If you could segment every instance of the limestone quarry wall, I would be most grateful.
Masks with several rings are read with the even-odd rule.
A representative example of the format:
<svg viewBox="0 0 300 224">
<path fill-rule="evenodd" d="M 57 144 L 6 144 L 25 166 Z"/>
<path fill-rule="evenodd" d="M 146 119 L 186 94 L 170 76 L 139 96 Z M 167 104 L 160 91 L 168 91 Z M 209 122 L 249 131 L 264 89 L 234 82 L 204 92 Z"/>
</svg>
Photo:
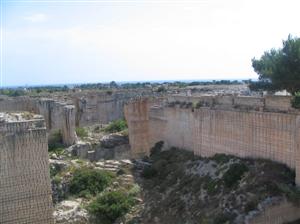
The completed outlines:
<svg viewBox="0 0 300 224">
<path fill-rule="evenodd" d="M 52 99 L 43 99 L 27 97 L 5 97 L 0 99 L 0 112 L 6 112 L 27 111 L 36 113 L 40 114 L 44 116 L 46 122 L 46 126 L 50 133 L 57 130 L 61 130 L 63 139 L 63 141 L 66 145 L 70 145 L 75 143 L 76 139 L 75 128 L 75 112 L 76 114 L 75 106 L 65 104 L 65 103 L 58 102 Z"/>
<path fill-rule="evenodd" d="M 296 184 L 300 185 L 300 115 L 290 107 L 290 99 L 284 98 L 245 98 L 225 96 L 227 97 L 202 97 L 201 101 L 207 106 L 197 108 L 188 106 L 185 102 L 198 103 L 199 99 L 188 97 L 173 97 L 167 104 L 160 102 L 154 105 L 146 100 L 135 101 L 126 105 L 124 109 L 129 129 L 129 139 L 131 147 L 131 157 L 136 158 L 149 155 L 150 148 L 158 141 L 164 141 L 166 147 L 173 147 L 172 146 L 189 150 L 200 156 L 211 156 L 217 153 L 224 153 L 234 155 L 241 157 L 264 158 L 283 163 L 296 170 Z M 266 206 L 264 210 L 255 216 L 248 219 L 246 223 L 251 224 L 281 224 L 299 219 L 300 217 L 300 208 L 286 201 L 282 201 L 276 205 Z"/>
<path fill-rule="evenodd" d="M 86 126 L 97 123 L 109 123 L 109 122 L 123 117 L 123 110 L 124 100 L 119 98 L 114 95 L 104 94 L 95 93 L 95 94 L 80 95 L 72 98 L 75 106 L 76 106 L 76 126 Z"/>
<path fill-rule="evenodd" d="M 93 91 L 77 93 L 70 95 L 70 99 L 71 98 L 76 108 L 76 126 L 86 126 L 91 125 L 97 123 L 101 123 L 105 124 L 118 119 L 124 118 L 124 104 L 134 98 L 148 96 L 153 96 L 158 95 L 151 91 L 139 90 L 135 91 L 131 91 L 101 92 Z"/>
<path fill-rule="evenodd" d="M 33 224 L 50 224 L 54 223 L 52 216 L 52 206 L 50 180 L 48 159 L 47 136 L 44 120 L 31 121 L 0 123 L 0 215 L 0 224 L 28 223 Z"/>
<path fill-rule="evenodd" d="M 171 106 L 163 105 L 150 106 L 146 100 L 134 102 L 125 106 L 125 113 L 129 128 L 129 138 L 133 157 L 149 154 L 150 148 L 158 141 L 164 141 L 166 146 L 173 146 L 186 149 L 192 151 L 197 155 L 206 156 L 211 156 L 217 153 L 224 153 L 244 157 L 262 158 L 269 159 L 283 163 L 296 170 L 296 182 L 300 185 L 300 154 L 299 149 L 300 129 L 300 115 L 294 112 L 270 112 L 255 108 L 258 106 L 265 106 L 260 104 L 264 99 L 250 99 L 243 103 L 239 98 L 236 102 L 240 104 L 254 106 L 252 110 L 248 110 L 232 107 L 227 109 L 219 107 L 181 108 L 180 104 Z M 229 102 L 226 98 L 225 102 Z"/>
</svg>

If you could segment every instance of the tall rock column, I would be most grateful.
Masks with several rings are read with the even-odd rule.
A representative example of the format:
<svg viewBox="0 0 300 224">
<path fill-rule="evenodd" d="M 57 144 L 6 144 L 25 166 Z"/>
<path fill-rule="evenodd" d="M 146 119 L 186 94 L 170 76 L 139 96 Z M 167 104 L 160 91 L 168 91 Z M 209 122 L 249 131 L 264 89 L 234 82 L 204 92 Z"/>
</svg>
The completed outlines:
<svg viewBox="0 0 300 224">
<path fill-rule="evenodd" d="M 149 118 L 148 114 L 149 110 L 149 106 L 148 102 L 145 98 L 144 100 L 140 100 L 129 103 L 124 106 L 124 111 L 125 117 L 127 121 L 129 133 L 129 140 L 131 148 L 131 158 L 141 158 L 142 156 L 149 155 L 150 146 L 149 143 Z"/>
<path fill-rule="evenodd" d="M 23 224 L 27 223 L 34 224 L 53 224 L 54 222 L 52 215 L 53 211 L 52 204 L 48 157 L 47 134 L 44 120 L 40 118 L 29 120 L 15 120 L 13 115 L 4 113 L 0 113 L 0 224 Z"/>
<path fill-rule="evenodd" d="M 295 179 L 296 185 L 300 186 L 300 114 L 298 117 L 297 115 L 296 124 L 295 137 L 296 142 L 295 157 L 295 165 L 296 181 Z"/>
<path fill-rule="evenodd" d="M 75 133 L 75 121 L 76 123 L 75 114 L 75 106 L 69 105 L 65 106 L 64 105 L 63 112 L 62 131 L 62 135 L 64 143 L 64 144 L 69 145 L 75 144 L 77 137 Z"/>
</svg>

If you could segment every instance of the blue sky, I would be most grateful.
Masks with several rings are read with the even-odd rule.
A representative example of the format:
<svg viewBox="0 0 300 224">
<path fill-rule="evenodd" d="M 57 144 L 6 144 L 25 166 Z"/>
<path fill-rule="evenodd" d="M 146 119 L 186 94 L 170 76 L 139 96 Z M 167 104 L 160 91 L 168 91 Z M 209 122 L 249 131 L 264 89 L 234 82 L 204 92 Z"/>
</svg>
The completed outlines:
<svg viewBox="0 0 300 224">
<path fill-rule="evenodd" d="M 239 79 L 258 78 L 251 66 L 251 58 L 260 56 L 264 51 L 274 47 L 280 47 L 283 39 L 286 39 L 289 33 L 295 36 L 300 36 L 299 24 L 300 16 L 298 10 L 300 6 L 299 0 L 166 0 L 137 0 L 71 1 L 57 0 L 25 1 L 1 0 L 2 12 L 2 67 L 1 65 L 3 86 L 19 85 L 96 82 L 150 80 L 214 79 Z"/>
</svg>

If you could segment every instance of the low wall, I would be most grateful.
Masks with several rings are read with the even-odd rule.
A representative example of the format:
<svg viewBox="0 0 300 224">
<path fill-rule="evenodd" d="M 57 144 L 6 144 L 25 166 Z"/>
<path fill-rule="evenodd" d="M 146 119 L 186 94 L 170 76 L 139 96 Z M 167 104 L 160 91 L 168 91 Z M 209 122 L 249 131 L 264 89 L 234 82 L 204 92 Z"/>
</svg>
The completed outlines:
<svg viewBox="0 0 300 224">
<path fill-rule="evenodd" d="M 5 224 L 19 223 L 44 224 L 53 224 L 54 222 L 52 215 L 53 210 L 52 206 L 49 170 L 47 143 L 47 135 L 44 120 L 0 123 L 0 215 L 0 223 Z"/>
</svg>

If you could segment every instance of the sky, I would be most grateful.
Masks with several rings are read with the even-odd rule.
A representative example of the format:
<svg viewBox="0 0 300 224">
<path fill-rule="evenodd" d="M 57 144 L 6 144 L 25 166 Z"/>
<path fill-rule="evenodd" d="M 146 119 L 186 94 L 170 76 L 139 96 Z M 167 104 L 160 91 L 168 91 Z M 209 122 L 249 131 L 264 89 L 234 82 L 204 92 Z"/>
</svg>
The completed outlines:
<svg viewBox="0 0 300 224">
<path fill-rule="evenodd" d="M 221 79 L 254 79 L 258 78 L 251 65 L 251 59 L 260 57 L 265 50 L 282 47 L 282 40 L 287 39 L 289 34 L 300 37 L 299 23 L 300 19 L 300 0 L 294 0 L 112 0 L 79 0 L 75 1 L 63 0 L 1 0 L 1 85 L 6 86 L 76 83 L 107 82 L 112 81 L 182 80 Z"/>
</svg>

